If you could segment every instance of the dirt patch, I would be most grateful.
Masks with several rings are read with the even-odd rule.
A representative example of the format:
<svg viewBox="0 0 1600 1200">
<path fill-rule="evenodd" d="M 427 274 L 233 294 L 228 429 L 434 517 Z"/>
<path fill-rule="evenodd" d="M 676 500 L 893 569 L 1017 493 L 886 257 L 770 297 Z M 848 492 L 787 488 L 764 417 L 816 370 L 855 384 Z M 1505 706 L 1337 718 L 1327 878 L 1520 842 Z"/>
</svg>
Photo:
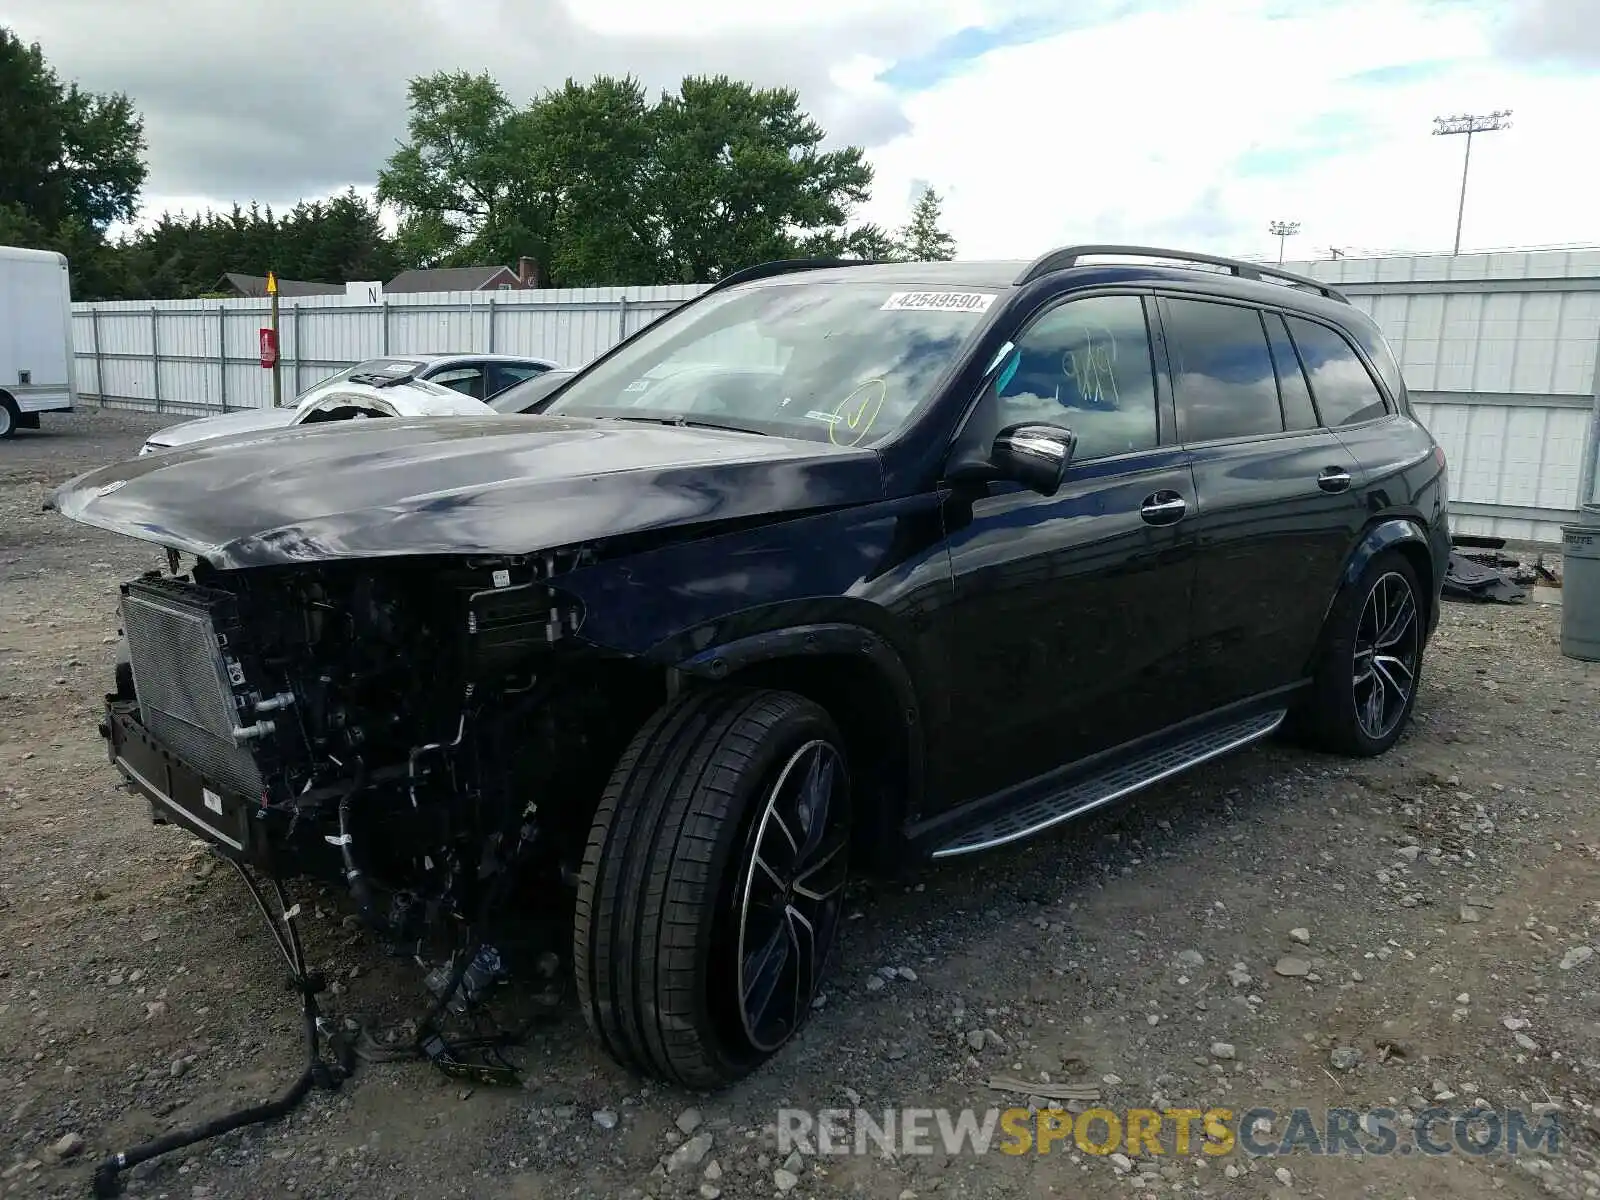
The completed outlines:
<svg viewBox="0 0 1600 1200">
<path fill-rule="evenodd" d="M 639 1083 L 601 1057 L 570 1004 L 515 1054 L 530 1083 L 515 1092 L 468 1086 L 411 1063 L 364 1067 L 337 1092 L 317 1091 L 295 1115 L 166 1157 L 129 1174 L 129 1194 L 183 1197 L 413 1197 L 812 1196 L 1598 1196 L 1600 953 L 1600 861 L 1600 806 L 1595 805 L 1600 670 L 1559 656 L 1558 609 L 1450 607 L 1431 651 L 1414 731 L 1385 759 L 1350 763 L 1274 743 L 1200 770 L 1056 837 L 855 891 L 853 920 L 824 1006 L 801 1039 L 757 1077 L 723 1094 L 699 1098 Z M 79 471 L 136 452 L 142 436 L 166 420 L 89 410 L 0 444 L 0 1194 L 85 1196 L 91 1167 L 107 1151 L 277 1092 L 300 1070 L 298 1015 L 256 915 L 235 879 L 119 787 L 94 729 L 111 672 L 116 584 L 160 563 L 160 552 L 40 513 L 45 488 Z M 1002 1072 L 1035 1084 L 1095 1084 L 1106 1107 L 1271 1109 L 1280 1115 L 1268 1142 L 1286 1135 L 1290 1109 L 1394 1109 L 1398 1125 L 1432 1105 L 1559 1112 L 1567 1134 L 1559 1153 L 1256 1157 L 1172 1152 L 1113 1158 L 1059 1142 L 1049 1155 L 780 1156 L 773 1129 L 779 1108 L 977 1107 L 1029 1102 L 986 1086 Z M 338 986 L 325 1000 L 333 1017 L 397 1020 L 425 1002 L 415 964 L 385 957 L 349 927 L 342 898 L 302 888 L 309 954 Z M 692 1106 L 709 1137 L 663 1168 Z"/>
</svg>

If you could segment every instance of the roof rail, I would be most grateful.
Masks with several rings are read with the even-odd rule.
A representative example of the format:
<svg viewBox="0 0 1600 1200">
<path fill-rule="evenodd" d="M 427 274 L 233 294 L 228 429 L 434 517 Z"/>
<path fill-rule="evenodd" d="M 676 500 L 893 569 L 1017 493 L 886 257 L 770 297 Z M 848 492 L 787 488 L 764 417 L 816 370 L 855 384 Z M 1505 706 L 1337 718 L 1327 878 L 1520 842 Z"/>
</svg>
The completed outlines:
<svg viewBox="0 0 1600 1200">
<path fill-rule="evenodd" d="M 706 294 L 740 283 L 800 271 L 844 267 L 874 265 L 874 260 L 850 260 L 830 258 L 802 258 L 770 261 L 737 270 L 723 277 L 706 290 Z"/>
<path fill-rule="evenodd" d="M 1053 271 L 1075 267 L 1084 256 L 1112 254 L 1133 257 L 1166 259 L 1223 267 L 1233 276 L 1255 280 L 1270 278 L 1313 290 L 1330 299 L 1348 304 L 1349 300 L 1344 294 L 1324 282 L 1275 267 L 1209 254 L 1135 245 L 1076 245 L 1053 250 L 1035 259 L 1015 280 L 1015 285 L 1020 286 Z"/>
</svg>

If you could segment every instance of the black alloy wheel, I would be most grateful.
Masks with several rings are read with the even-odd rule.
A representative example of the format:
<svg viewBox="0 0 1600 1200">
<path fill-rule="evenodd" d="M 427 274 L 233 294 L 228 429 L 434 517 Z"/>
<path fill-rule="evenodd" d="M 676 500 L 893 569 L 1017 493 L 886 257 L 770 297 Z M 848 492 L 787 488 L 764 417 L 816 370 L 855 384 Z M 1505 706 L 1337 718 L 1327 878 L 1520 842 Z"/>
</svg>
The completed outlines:
<svg viewBox="0 0 1600 1200">
<path fill-rule="evenodd" d="M 1375 581 L 1367 595 L 1358 623 L 1353 655 L 1352 692 L 1356 715 L 1364 732 L 1375 741 L 1385 740 L 1408 711 L 1417 679 L 1417 667 L 1420 654 L 1420 629 L 1418 606 L 1411 582 L 1396 571 L 1388 571 Z"/>
<path fill-rule="evenodd" d="M 636 735 L 614 770 L 596 811 L 579 880 L 574 926 L 574 973 L 585 1019 L 608 1054 L 626 1067 L 680 1086 L 712 1090 L 746 1077 L 794 1037 L 810 1015 L 840 930 L 850 845 L 850 777 L 843 739 L 822 707 L 792 692 L 718 684 L 690 692 L 664 705 Z"/>
<path fill-rule="evenodd" d="M 753 826 L 740 883 L 737 952 L 740 1013 L 745 1035 L 756 1049 L 769 1053 L 782 1045 L 799 1026 L 816 994 L 837 928 L 848 863 L 848 825 L 842 804 L 836 803 L 835 790 L 846 774 L 838 749 L 824 739 L 814 739 L 797 749 L 779 773 Z"/>
<path fill-rule="evenodd" d="M 1411 562 L 1400 551 L 1392 549 L 1377 554 L 1365 566 L 1358 578 L 1335 599 L 1325 622 L 1311 687 L 1292 712 L 1294 728 L 1315 746 L 1338 753 L 1369 758 L 1384 752 L 1403 734 L 1416 702 L 1423 669 L 1426 632 L 1427 600 Z"/>
</svg>

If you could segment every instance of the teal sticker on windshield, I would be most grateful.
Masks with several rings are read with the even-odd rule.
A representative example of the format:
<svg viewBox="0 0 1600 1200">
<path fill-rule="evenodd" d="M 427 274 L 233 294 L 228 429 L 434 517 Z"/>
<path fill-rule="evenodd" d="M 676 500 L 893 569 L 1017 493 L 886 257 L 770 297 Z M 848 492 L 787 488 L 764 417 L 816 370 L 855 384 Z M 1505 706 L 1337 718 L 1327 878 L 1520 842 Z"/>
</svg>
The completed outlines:
<svg viewBox="0 0 1600 1200">
<path fill-rule="evenodd" d="M 1009 383 L 1018 371 L 1020 364 L 1020 354 L 1013 354 L 1009 362 L 999 376 L 996 383 L 996 391 L 1002 391 Z"/>
</svg>

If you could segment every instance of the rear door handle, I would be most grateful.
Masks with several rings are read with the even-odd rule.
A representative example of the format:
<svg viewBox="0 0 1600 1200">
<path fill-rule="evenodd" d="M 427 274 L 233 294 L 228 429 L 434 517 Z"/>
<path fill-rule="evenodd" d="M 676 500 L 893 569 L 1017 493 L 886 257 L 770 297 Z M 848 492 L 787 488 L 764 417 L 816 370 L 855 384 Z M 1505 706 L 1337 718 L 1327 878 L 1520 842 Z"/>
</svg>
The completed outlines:
<svg viewBox="0 0 1600 1200">
<path fill-rule="evenodd" d="M 1160 526 L 1173 524 L 1182 519 L 1186 512 L 1187 506 L 1183 497 L 1176 492 L 1168 491 L 1158 491 L 1145 498 L 1141 507 L 1141 517 L 1147 524 Z"/>
<path fill-rule="evenodd" d="M 1319 487 L 1326 492 L 1333 493 L 1343 492 L 1351 486 L 1352 478 L 1349 472 L 1339 467 L 1327 467 L 1319 476 L 1317 482 Z"/>
</svg>

